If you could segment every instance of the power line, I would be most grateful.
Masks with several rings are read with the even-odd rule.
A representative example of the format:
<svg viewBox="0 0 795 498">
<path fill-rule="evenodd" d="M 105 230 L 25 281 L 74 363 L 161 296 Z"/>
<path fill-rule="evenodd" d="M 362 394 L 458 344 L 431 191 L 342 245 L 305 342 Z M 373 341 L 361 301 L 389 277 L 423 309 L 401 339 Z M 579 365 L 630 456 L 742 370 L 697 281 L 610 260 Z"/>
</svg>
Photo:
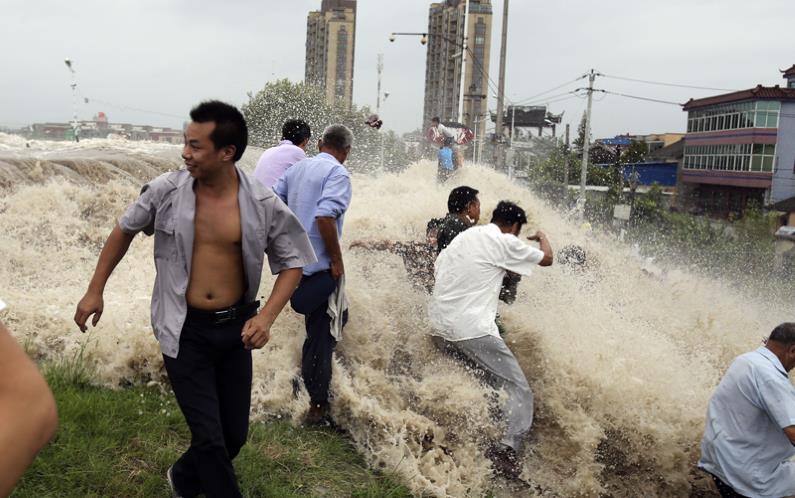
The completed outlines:
<svg viewBox="0 0 795 498">
<path fill-rule="evenodd" d="M 523 103 L 534 100 L 538 97 L 559 89 L 571 84 L 584 78 L 588 75 L 583 75 L 571 80 L 566 82 L 562 84 L 556 86 L 545 91 L 524 99 L 515 102 L 514 105 Z"/>
<path fill-rule="evenodd" d="M 134 107 L 125 105 L 117 104 L 99 99 L 95 98 L 85 97 L 78 87 L 78 93 L 85 103 L 93 102 L 123 110 L 129 110 L 142 113 L 167 117 L 180 119 L 181 120 L 185 120 L 186 116 L 182 116 Z"/>
<path fill-rule="evenodd" d="M 528 99 L 522 102 L 525 105 L 531 105 L 535 103 L 539 103 L 546 102 L 552 99 L 555 99 L 559 97 L 571 95 L 576 93 L 579 89 L 575 90 L 563 93 L 549 96 L 542 98 L 532 99 Z"/>
<path fill-rule="evenodd" d="M 602 74 L 600 76 L 608 78 L 655 85 L 703 90 L 722 91 L 727 91 L 731 92 L 738 90 L 732 89 L 709 87 L 685 84 L 681 84 L 656 81 L 625 77 Z"/>
<path fill-rule="evenodd" d="M 647 97 L 625 94 L 601 89 L 594 89 L 595 93 L 596 91 L 608 94 L 619 96 L 646 101 L 674 105 L 680 107 L 684 104 L 676 102 L 669 101 Z"/>
<path fill-rule="evenodd" d="M 545 101 L 544 104 L 548 106 L 548 105 L 573 99 L 576 98 L 580 98 L 580 96 L 578 95 L 571 95 L 567 97 L 564 97 L 549 101 Z"/>
</svg>

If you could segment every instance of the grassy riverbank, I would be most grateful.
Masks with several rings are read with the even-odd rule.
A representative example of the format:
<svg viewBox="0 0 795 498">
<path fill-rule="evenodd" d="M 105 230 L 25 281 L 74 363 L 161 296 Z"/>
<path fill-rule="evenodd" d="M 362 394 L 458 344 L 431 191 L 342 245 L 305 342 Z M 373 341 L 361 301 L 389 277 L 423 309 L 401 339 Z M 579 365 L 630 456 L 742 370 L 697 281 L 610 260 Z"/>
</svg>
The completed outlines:
<svg viewBox="0 0 795 498">
<path fill-rule="evenodd" d="M 164 476 L 167 468 L 189 444 L 189 433 L 172 394 L 157 387 L 137 387 L 113 390 L 92 386 L 90 373 L 78 363 L 67 362 L 44 370 L 58 403 L 60 425 L 56 437 L 41 453 L 22 479 L 12 497 L 140 497 L 169 496 Z M 401 497 L 411 495 L 394 476 L 375 473 L 367 468 L 362 458 L 344 437 L 328 430 L 297 428 L 287 422 L 274 420 L 252 424 L 248 442 L 234 462 L 243 494 L 248 497 Z"/>
</svg>

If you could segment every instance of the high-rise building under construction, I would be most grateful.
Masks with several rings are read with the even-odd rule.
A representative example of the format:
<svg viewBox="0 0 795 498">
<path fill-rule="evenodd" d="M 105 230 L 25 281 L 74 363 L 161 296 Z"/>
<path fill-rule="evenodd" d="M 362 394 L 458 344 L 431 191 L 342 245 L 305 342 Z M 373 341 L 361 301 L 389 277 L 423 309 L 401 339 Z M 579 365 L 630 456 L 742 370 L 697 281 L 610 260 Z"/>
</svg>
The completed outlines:
<svg viewBox="0 0 795 498">
<path fill-rule="evenodd" d="M 436 115 L 444 121 L 457 121 L 459 117 L 459 102 L 461 86 L 462 48 L 464 44 L 466 0 L 447 0 L 430 5 L 429 16 L 424 111 L 424 127 Z M 491 42 L 492 8 L 490 0 L 469 0 L 469 13 L 466 31 L 466 43 L 467 47 L 464 79 L 463 112 L 460 120 L 473 130 L 485 125 L 488 118 L 489 66 Z"/>
<path fill-rule="evenodd" d="M 356 0 L 323 0 L 320 11 L 310 12 L 307 19 L 305 82 L 322 88 L 327 102 L 341 101 L 348 109 L 352 104 L 352 96 L 356 16 Z"/>
</svg>

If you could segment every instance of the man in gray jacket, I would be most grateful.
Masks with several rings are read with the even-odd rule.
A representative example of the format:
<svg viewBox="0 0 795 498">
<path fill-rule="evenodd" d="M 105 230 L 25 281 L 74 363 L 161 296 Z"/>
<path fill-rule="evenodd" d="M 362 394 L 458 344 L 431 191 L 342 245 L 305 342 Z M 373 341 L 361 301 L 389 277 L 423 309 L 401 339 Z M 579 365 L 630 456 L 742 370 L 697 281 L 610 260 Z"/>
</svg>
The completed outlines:
<svg viewBox="0 0 795 498">
<path fill-rule="evenodd" d="M 160 176 L 143 187 L 139 197 L 120 218 L 104 246 L 86 294 L 78 304 L 74 320 L 83 332 L 90 316 L 95 327 L 103 311 L 103 291 L 110 274 L 125 254 L 138 231 L 155 237 L 154 258 L 157 272 L 151 306 L 152 323 L 174 393 L 192 434 L 191 446 L 166 473 L 175 496 L 241 497 L 232 462 L 247 439 L 252 373 L 251 349 L 261 348 L 269 341 L 271 326 L 301 279 L 302 267 L 316 262 L 312 247 L 299 221 L 278 197 L 236 167 L 247 145 L 247 125 L 238 109 L 218 101 L 203 102 L 191 111 L 192 121 L 186 129 L 182 157 L 187 168 Z M 257 297 L 265 252 L 272 272 L 278 276 L 268 299 L 259 313 Z"/>
</svg>

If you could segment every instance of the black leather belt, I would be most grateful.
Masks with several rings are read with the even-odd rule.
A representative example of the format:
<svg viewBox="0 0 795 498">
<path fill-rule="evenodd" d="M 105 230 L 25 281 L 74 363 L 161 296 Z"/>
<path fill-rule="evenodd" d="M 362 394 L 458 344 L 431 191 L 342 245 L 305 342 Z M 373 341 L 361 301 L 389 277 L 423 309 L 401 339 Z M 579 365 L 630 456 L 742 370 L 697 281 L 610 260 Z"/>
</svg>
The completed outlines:
<svg viewBox="0 0 795 498">
<path fill-rule="evenodd" d="M 243 318 L 247 318 L 256 312 L 259 307 L 259 300 L 244 304 L 240 304 L 217 310 L 205 310 L 189 307 L 187 313 L 187 319 L 208 322 L 217 325 Z"/>
</svg>

